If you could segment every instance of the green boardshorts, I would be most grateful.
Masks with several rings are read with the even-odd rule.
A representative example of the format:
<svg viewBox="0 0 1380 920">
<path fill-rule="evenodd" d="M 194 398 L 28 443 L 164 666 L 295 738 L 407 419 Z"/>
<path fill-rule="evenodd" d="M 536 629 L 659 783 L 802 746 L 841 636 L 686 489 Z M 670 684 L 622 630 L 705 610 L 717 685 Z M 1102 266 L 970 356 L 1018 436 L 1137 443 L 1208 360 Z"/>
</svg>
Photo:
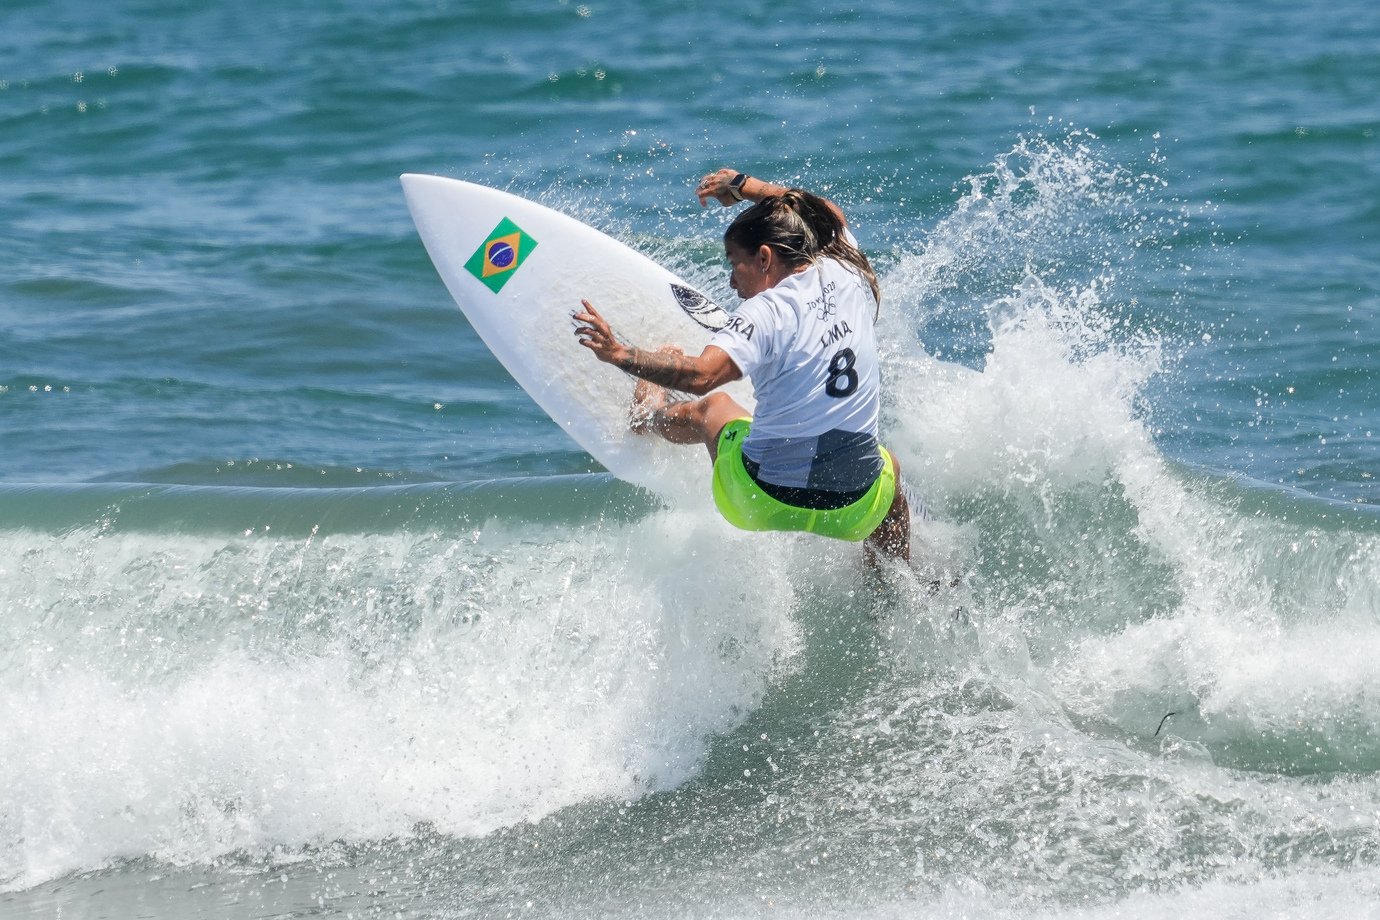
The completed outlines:
<svg viewBox="0 0 1380 920">
<path fill-rule="evenodd" d="M 739 529 L 754 531 L 802 531 L 853 542 L 862 541 L 872 533 L 887 515 L 894 498 L 896 487 L 895 463 L 889 452 L 882 447 L 884 466 L 878 478 L 862 498 L 842 508 L 827 510 L 801 508 L 783 503 L 765 493 L 748 473 L 743 463 L 742 446 L 750 429 L 750 419 L 742 418 L 727 423 L 720 432 L 717 444 L 717 457 L 713 467 L 712 488 L 716 506 L 725 519 Z"/>
</svg>

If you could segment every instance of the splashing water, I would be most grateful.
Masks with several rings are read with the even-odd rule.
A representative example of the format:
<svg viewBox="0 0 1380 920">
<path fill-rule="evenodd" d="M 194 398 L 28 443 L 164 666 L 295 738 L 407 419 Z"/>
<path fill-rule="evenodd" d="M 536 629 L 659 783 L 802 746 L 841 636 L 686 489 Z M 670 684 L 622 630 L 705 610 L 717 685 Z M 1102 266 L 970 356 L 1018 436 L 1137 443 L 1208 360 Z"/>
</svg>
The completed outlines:
<svg viewBox="0 0 1380 920">
<path fill-rule="evenodd" d="M 1157 449 L 1145 387 L 1165 366 L 1165 343 L 1132 309 L 1145 278 L 1145 251 L 1180 218 L 1139 197 L 1164 186 L 1159 179 L 1108 165 L 1093 152 L 1087 135 L 1075 133 L 1060 142 L 1025 139 L 969 185 L 953 213 L 937 224 L 924 249 L 900 259 L 885 282 L 904 313 L 890 324 L 924 327 L 965 304 L 983 320 L 987 345 L 981 374 L 927 360 L 893 330 L 887 371 L 893 386 L 890 435 L 913 478 L 968 557 L 968 597 L 994 646 L 1017 644 L 1035 663 L 1021 678 L 1035 681 L 1078 724 L 1104 727 L 1118 737 L 1149 739 L 1171 711 L 1165 728 L 1227 764 L 1289 773 L 1375 768 L 1380 750 L 1365 727 L 1375 722 L 1376 675 L 1365 665 L 1378 645 L 1376 539 L 1367 522 L 1325 505 L 1244 492 L 1233 482 L 1180 468 Z M 1339 641 L 1349 651 L 1339 656 L 1325 650 Z"/>
<path fill-rule="evenodd" d="M 376 864 L 405 865 L 410 891 L 461 914 L 531 904 L 567 916 L 644 914 L 648 879 L 673 890 L 659 912 L 680 917 L 766 910 L 742 891 L 769 892 L 786 915 L 826 915 L 842 895 L 848 915 L 1039 915 L 1054 900 L 1085 906 L 1136 896 L 1151 916 L 1177 909 L 1176 890 L 1203 885 L 1188 903 L 1224 904 L 1285 865 L 1306 899 L 1311 878 L 1380 858 L 1374 737 L 1380 536 L 1356 514 L 1182 467 L 1159 450 L 1149 389 L 1176 349 L 1153 316 L 1174 306 L 1177 265 L 1164 247 L 1184 218 L 1158 178 L 1109 163 L 1089 134 L 1025 139 L 966 184 L 954 209 L 884 271 L 885 437 L 934 515 L 917 526 L 918 576 L 866 580 L 845 547 L 797 536 L 735 534 L 699 496 L 625 513 L 549 520 L 539 499 L 496 501 L 475 520 L 445 524 L 453 508 L 419 505 L 414 522 L 363 518 L 333 534 L 239 533 L 227 523 L 188 534 L 173 523 L 6 532 L 2 549 L 5 664 L 0 702 L 0 882 L 11 888 L 139 857 L 215 870 L 240 853 L 282 869 L 319 859 L 339 840 L 363 845 L 359 885 L 367 888 Z M 283 513 L 296 522 L 321 512 L 306 505 Z M 698 244 L 678 256 L 697 272 Z"/>
</svg>

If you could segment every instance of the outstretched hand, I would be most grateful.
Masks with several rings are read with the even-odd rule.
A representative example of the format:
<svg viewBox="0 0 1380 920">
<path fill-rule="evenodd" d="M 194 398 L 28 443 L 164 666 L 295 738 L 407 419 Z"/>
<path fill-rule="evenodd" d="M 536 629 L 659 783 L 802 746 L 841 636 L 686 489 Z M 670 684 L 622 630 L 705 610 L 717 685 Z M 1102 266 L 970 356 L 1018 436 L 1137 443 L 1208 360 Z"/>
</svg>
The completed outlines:
<svg viewBox="0 0 1380 920">
<path fill-rule="evenodd" d="M 576 324 L 574 333 L 580 343 L 591 350 L 600 361 L 621 367 L 626 365 L 629 355 L 629 348 L 618 341 L 608 323 L 598 312 L 588 300 L 581 300 L 584 312 L 575 312 L 572 317 Z"/>
<path fill-rule="evenodd" d="M 731 194 L 729 182 L 738 174 L 737 170 L 726 167 L 703 177 L 696 187 L 696 193 L 702 208 L 707 206 L 708 200 L 713 198 L 726 208 L 735 204 L 741 199 L 737 199 Z"/>
</svg>

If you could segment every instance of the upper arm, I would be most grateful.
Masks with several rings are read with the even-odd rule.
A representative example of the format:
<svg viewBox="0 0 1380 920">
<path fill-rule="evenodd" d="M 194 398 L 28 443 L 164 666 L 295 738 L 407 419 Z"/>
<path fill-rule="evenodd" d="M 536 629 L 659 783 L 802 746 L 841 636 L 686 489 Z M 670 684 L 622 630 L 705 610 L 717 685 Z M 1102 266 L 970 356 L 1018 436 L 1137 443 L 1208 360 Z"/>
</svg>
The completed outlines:
<svg viewBox="0 0 1380 920">
<path fill-rule="evenodd" d="M 698 396 L 725 384 L 743 378 L 742 371 L 726 351 L 716 345 L 708 345 L 695 360 L 696 370 L 696 385 L 694 391 Z"/>
</svg>

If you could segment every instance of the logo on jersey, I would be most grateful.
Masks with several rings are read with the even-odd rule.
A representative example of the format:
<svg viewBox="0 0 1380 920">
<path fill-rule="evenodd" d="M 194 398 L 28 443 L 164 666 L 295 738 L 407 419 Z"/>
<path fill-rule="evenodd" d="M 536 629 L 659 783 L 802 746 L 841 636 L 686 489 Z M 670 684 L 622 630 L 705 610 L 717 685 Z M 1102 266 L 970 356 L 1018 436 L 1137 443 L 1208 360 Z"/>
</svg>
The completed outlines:
<svg viewBox="0 0 1380 920">
<path fill-rule="evenodd" d="M 698 291 L 678 284 L 672 283 L 671 288 L 678 303 L 688 316 L 704 328 L 714 332 L 722 329 L 729 321 L 728 314 L 716 304 Z"/>
<path fill-rule="evenodd" d="M 834 292 L 836 288 L 836 282 L 830 281 L 827 285 L 823 285 L 821 289 L 821 296 L 808 302 L 807 308 L 815 311 L 818 320 L 825 321 L 837 312 L 837 307 Z"/>
<path fill-rule="evenodd" d="M 496 293 L 500 291 L 538 243 L 510 220 L 505 217 L 466 262 L 465 267 L 472 275 Z"/>
</svg>

